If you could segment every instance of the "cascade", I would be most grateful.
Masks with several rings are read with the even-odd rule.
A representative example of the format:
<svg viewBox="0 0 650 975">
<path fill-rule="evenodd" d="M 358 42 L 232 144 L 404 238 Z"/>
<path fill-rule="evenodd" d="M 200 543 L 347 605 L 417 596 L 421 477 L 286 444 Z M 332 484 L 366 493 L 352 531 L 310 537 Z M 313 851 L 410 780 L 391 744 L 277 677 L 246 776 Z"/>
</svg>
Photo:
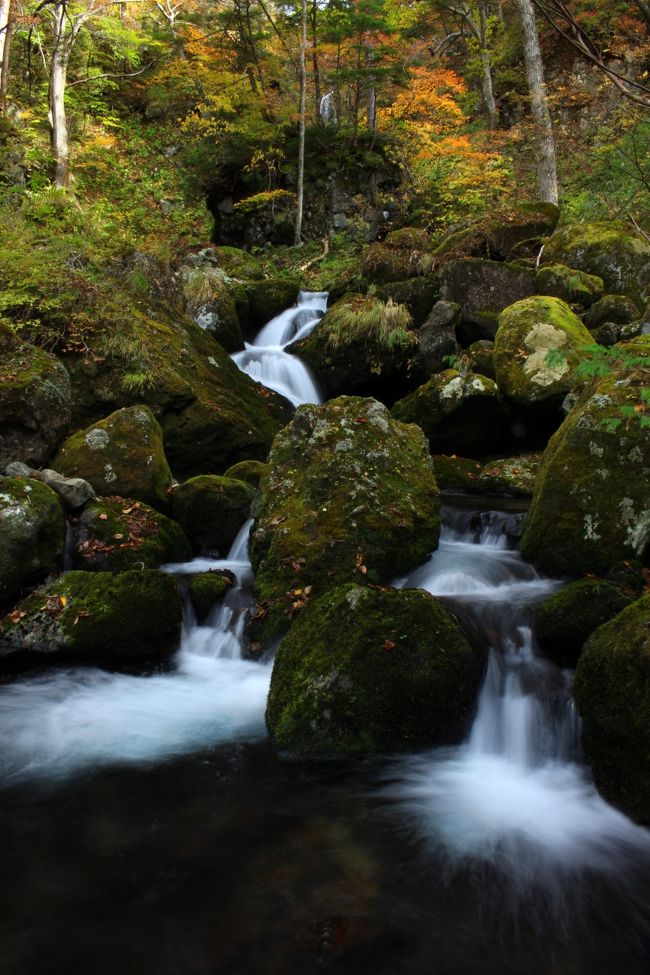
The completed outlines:
<svg viewBox="0 0 650 975">
<path fill-rule="evenodd" d="M 331 90 L 321 97 L 319 108 L 320 119 L 326 124 L 331 123 L 336 123 L 336 109 L 334 101 L 334 91 Z"/>
<path fill-rule="evenodd" d="M 241 370 L 258 382 L 284 396 L 295 406 L 305 403 L 320 403 L 322 399 L 315 380 L 309 368 L 297 357 L 285 352 L 287 346 L 308 336 L 325 312 L 327 301 L 327 292 L 304 292 L 300 291 L 296 306 L 281 313 L 264 326 L 252 343 L 246 343 L 245 350 L 234 354 L 232 358 Z"/>
</svg>

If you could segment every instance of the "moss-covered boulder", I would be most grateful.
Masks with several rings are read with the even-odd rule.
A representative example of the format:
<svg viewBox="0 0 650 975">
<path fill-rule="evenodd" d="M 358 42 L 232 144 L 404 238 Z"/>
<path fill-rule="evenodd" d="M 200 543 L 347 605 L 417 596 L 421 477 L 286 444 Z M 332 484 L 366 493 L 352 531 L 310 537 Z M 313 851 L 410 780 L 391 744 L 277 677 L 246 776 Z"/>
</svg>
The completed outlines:
<svg viewBox="0 0 650 975">
<path fill-rule="evenodd" d="M 584 644 L 594 630 L 614 617 L 633 601 L 633 596 L 627 594 L 618 586 L 601 579 L 589 578 L 570 583 L 550 596 L 535 609 L 534 632 L 543 653 L 560 664 L 574 667 Z"/>
<path fill-rule="evenodd" d="M 414 371 L 423 381 L 446 368 L 449 356 L 457 355 L 459 348 L 455 332 L 461 321 L 460 306 L 452 302 L 437 301 L 418 333 L 418 344 L 414 359 Z"/>
<path fill-rule="evenodd" d="M 433 250 L 434 259 L 440 264 L 447 258 L 466 257 L 478 257 L 501 261 L 510 260 L 516 248 L 525 242 L 534 241 L 537 246 L 534 254 L 538 253 L 544 238 L 548 237 L 556 228 L 559 217 L 559 209 L 551 203 L 526 201 L 517 204 L 505 213 L 489 217 L 448 235 Z"/>
<path fill-rule="evenodd" d="M 532 497 L 536 476 L 541 460 L 541 454 L 533 453 L 504 459 L 495 459 L 488 462 L 481 470 L 477 484 L 480 491 L 490 494 L 518 497 Z"/>
<path fill-rule="evenodd" d="M 478 259 L 463 259 L 448 262 L 441 273 L 441 297 L 460 306 L 462 320 L 467 327 L 467 334 L 473 339 L 487 338 L 493 339 L 497 329 L 499 314 L 510 305 L 533 294 L 535 290 L 535 279 L 533 271 L 513 265 Z"/>
<path fill-rule="evenodd" d="M 456 492 L 478 492 L 478 481 L 482 468 L 481 462 L 470 458 L 434 454 L 432 458 L 436 480 L 441 491 Z"/>
<path fill-rule="evenodd" d="M 273 318 L 286 309 L 295 305 L 300 288 L 300 281 L 298 277 L 291 275 L 249 282 L 246 288 L 249 306 L 248 321 L 248 328 L 244 337 L 248 339 L 253 337 L 259 330 Z"/>
<path fill-rule="evenodd" d="M 71 386 L 67 370 L 54 356 L 20 340 L 7 325 L 0 321 L 0 470 L 4 470 L 7 464 L 13 461 L 21 461 L 39 467 L 48 460 L 68 430 L 71 414 Z"/>
<path fill-rule="evenodd" d="M 605 295 L 593 304 L 585 316 L 584 321 L 589 329 L 594 329 L 605 323 L 611 323 L 617 325 L 626 325 L 640 319 L 641 313 L 640 308 L 632 299 L 625 295 L 616 295 Z"/>
<path fill-rule="evenodd" d="M 50 572 L 60 570 L 63 566 L 66 532 L 66 524 L 63 506 L 57 494 L 44 484 L 30 479 L 16 478 L 0 478 L 0 604 L 4 604 L 19 594 L 22 588 L 38 581 Z"/>
<path fill-rule="evenodd" d="M 403 228 L 388 234 L 383 241 L 370 244 L 364 251 L 362 258 L 362 265 L 365 278 L 369 281 L 382 284 L 395 281 L 402 281 L 418 276 L 420 258 L 429 244 L 429 238 L 426 231 L 416 228 Z"/>
<path fill-rule="evenodd" d="M 107 573 L 67 572 L 26 599 L 0 623 L 0 658 L 26 655 L 38 663 L 46 656 L 64 656 L 80 660 L 107 660 L 113 661 L 160 657 L 176 649 L 179 645 L 182 620 L 182 605 L 173 577 L 157 570 L 136 570 L 117 574 Z"/>
<path fill-rule="evenodd" d="M 233 584 L 233 575 L 227 571 L 209 570 L 191 576 L 188 585 L 188 594 L 199 624 L 204 622 L 213 608 L 226 594 Z"/>
<path fill-rule="evenodd" d="M 255 494 L 255 488 L 245 481 L 214 475 L 199 475 L 176 487 L 171 495 L 171 509 L 173 518 L 179 523 L 195 548 L 200 551 L 216 551 L 225 558 L 239 530 L 249 516 L 251 503 Z"/>
<path fill-rule="evenodd" d="M 596 785 L 605 798 L 632 816 L 646 822 L 650 819 L 650 595 L 646 595 L 626 608 L 611 620 L 598 628 L 584 646 L 577 666 L 574 689 L 576 703 L 583 722 L 583 744 L 587 760 L 591 763 Z"/>
<path fill-rule="evenodd" d="M 140 501 L 116 496 L 97 498 L 89 502 L 79 516 L 71 520 L 76 563 L 79 568 L 88 571 L 104 571 L 121 572 L 133 568 L 157 568 L 164 563 L 188 561 L 192 556 L 191 546 L 181 527 L 174 521 Z"/>
<path fill-rule="evenodd" d="M 149 503 L 155 507 L 166 509 L 168 502 L 168 493 L 172 480 L 163 445 L 162 431 L 150 409 L 144 405 L 120 410 L 91 426 L 74 434 L 64 442 L 54 461 L 54 468 L 66 476 L 86 478 L 99 494 L 135 498 Z"/>
<path fill-rule="evenodd" d="M 217 264 L 229 277 L 240 280 L 249 281 L 260 280 L 264 278 L 263 268 L 259 260 L 251 253 L 235 247 L 222 245 L 213 248 Z"/>
<path fill-rule="evenodd" d="M 211 334 L 227 352 L 231 353 L 245 348 L 239 321 L 234 293 L 227 276 L 220 268 L 212 266 L 184 266 L 179 270 L 188 313 L 199 326 Z"/>
<path fill-rule="evenodd" d="M 452 614 L 431 595 L 421 590 L 368 589 L 353 583 L 335 588 L 310 605 L 300 616 L 279 647 L 275 660 L 266 714 L 268 728 L 277 749 L 305 758 L 339 757 L 409 749 L 457 740 L 469 724 L 483 668 Z"/>
<path fill-rule="evenodd" d="M 252 460 L 248 460 L 239 462 L 226 470 L 223 476 L 230 479 L 242 481 L 257 487 L 262 477 L 268 471 L 268 465 L 260 461 Z"/>
<path fill-rule="evenodd" d="M 627 295 L 642 306 L 650 297 L 650 243 L 641 235 L 611 224 L 593 224 L 566 225 L 555 232 L 546 244 L 543 256 L 544 264 L 561 263 L 601 278 L 608 292 Z"/>
<path fill-rule="evenodd" d="M 626 342 L 636 338 L 643 334 L 641 321 L 637 321 L 626 324 L 618 324 L 611 322 L 606 322 L 592 329 L 591 330 L 592 337 L 595 342 L 607 348 L 609 348 L 622 342 Z"/>
<path fill-rule="evenodd" d="M 494 363 L 497 384 L 501 392 L 520 407 L 535 407 L 541 404 L 555 410 L 565 395 L 577 387 L 576 366 L 582 361 L 586 347 L 593 344 L 593 338 L 580 320 L 562 300 L 551 297 L 532 297 L 518 302 L 504 310 L 499 318 L 499 327 L 495 338 Z"/>
<path fill-rule="evenodd" d="M 373 294 L 385 302 L 390 300 L 395 304 L 404 305 L 410 313 L 414 328 L 419 328 L 426 320 L 435 302 L 437 294 L 437 287 L 431 279 L 423 277 L 416 277 L 405 280 L 387 283 L 373 288 Z M 348 288 L 349 292 L 357 289 Z"/>
<path fill-rule="evenodd" d="M 522 556 L 552 575 L 578 575 L 588 572 L 603 574 L 614 564 L 625 559 L 643 558 L 650 538 L 650 431 L 642 422 L 642 414 L 636 411 L 642 401 L 642 392 L 648 385 L 648 368 L 628 371 L 617 371 L 586 391 L 551 439 L 543 455 L 522 540 Z"/>
<path fill-rule="evenodd" d="M 417 343 L 416 333 L 410 330 L 411 318 L 407 309 L 390 301 L 385 303 L 373 296 L 348 295 L 332 306 L 305 340 L 297 344 L 292 350 L 311 367 L 320 379 L 330 396 L 353 393 L 389 395 L 392 388 L 405 380 L 409 359 L 414 353 Z"/>
<path fill-rule="evenodd" d="M 467 363 L 469 370 L 492 379 L 496 379 L 494 363 L 494 344 L 491 340 L 484 339 L 472 343 L 463 353 L 463 360 Z"/>
<path fill-rule="evenodd" d="M 396 403 L 392 410 L 392 415 L 401 422 L 418 424 L 428 439 L 432 453 L 457 453 L 478 457 L 487 456 L 500 448 L 508 437 L 508 424 L 499 392 L 494 381 L 476 374 L 463 374 L 453 369 L 448 369 L 430 378 L 428 382 Z"/>
<path fill-rule="evenodd" d="M 586 308 L 592 305 L 602 297 L 604 290 L 604 283 L 602 278 L 560 264 L 543 266 L 537 271 L 535 280 L 537 293 L 558 298 L 570 305 L 579 305 Z"/>
<path fill-rule="evenodd" d="M 371 399 L 341 397 L 322 406 L 300 406 L 293 421 L 276 437 L 269 459 L 269 472 L 261 481 L 259 511 L 251 537 L 250 556 L 256 573 L 255 588 L 258 604 L 256 638 L 263 642 L 286 630 L 291 619 L 309 597 L 316 596 L 343 582 L 386 582 L 420 564 L 437 547 L 439 532 L 438 494 L 426 442 L 419 428 L 395 422 L 381 404 Z"/>
</svg>

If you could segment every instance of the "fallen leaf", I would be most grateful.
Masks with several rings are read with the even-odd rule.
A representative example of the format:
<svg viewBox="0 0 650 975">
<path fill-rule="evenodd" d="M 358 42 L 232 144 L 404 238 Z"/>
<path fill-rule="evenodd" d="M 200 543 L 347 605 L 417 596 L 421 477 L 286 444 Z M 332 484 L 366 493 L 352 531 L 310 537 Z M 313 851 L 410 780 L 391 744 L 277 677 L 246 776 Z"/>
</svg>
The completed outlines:
<svg viewBox="0 0 650 975">
<path fill-rule="evenodd" d="M 105 513 L 103 512 L 98 515 L 99 520 L 105 521 L 108 520 L 108 515 Z"/>
<path fill-rule="evenodd" d="M 387 650 L 391 650 L 395 649 L 396 645 L 395 643 L 389 640 L 385 640 L 383 644 L 383 649 Z"/>
</svg>

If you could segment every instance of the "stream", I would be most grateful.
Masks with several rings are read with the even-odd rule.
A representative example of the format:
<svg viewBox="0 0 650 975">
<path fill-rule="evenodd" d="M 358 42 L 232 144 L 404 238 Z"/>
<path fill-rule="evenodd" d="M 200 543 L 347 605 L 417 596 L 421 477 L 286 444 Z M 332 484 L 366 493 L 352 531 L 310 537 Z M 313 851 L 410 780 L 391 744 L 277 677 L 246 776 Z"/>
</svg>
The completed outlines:
<svg viewBox="0 0 650 975">
<path fill-rule="evenodd" d="M 182 642 L 171 669 L 138 677 L 87 668 L 54 668 L 0 686 L 0 826 L 4 840 L 5 899 L 0 914 L 0 971 L 5 975 L 137 975 L 277 975 L 328 972 L 391 975 L 646 975 L 650 958 L 650 835 L 600 799 L 581 760 L 578 719 L 571 700 L 571 676 L 537 655 L 531 631 L 532 607 L 558 586 L 522 561 L 515 547 L 521 512 L 506 502 L 454 499 L 444 505 L 441 545 L 429 560 L 396 585 L 428 589 L 458 614 L 476 647 L 487 654 L 486 674 L 469 738 L 459 747 L 345 763 L 292 764 L 272 754 L 263 723 L 271 667 L 241 657 L 243 613 L 252 600 L 247 522 L 224 560 L 204 559 L 165 567 L 178 576 L 212 567 L 232 569 L 237 582 L 202 627 L 187 606 Z M 299 306 L 274 319 L 243 354 L 239 365 L 266 378 L 264 360 L 285 369 L 284 395 L 313 397 L 283 346 L 317 322 L 325 297 L 302 297 Z"/>
</svg>

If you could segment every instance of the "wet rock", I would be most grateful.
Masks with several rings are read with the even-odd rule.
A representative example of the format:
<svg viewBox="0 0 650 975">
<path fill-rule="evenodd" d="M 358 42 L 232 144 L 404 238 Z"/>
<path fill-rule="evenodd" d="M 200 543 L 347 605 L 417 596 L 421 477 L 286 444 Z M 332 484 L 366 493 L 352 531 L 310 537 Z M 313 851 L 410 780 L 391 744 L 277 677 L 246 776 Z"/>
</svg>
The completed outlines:
<svg viewBox="0 0 650 975">
<path fill-rule="evenodd" d="M 541 458 L 541 454 L 529 454 L 510 458 L 492 460 L 483 467 L 478 478 L 478 489 L 484 493 L 514 497 L 532 497 L 535 481 Z"/>
<path fill-rule="evenodd" d="M 634 600 L 618 586 L 601 579 L 583 579 L 570 583 L 549 597 L 536 608 L 534 627 L 535 635 L 544 654 L 562 665 L 575 667 L 584 643 L 597 628 L 615 616 Z"/>
<path fill-rule="evenodd" d="M 264 325 L 283 311 L 295 305 L 300 288 L 300 281 L 298 277 L 289 276 L 250 282 L 247 286 L 246 291 L 249 305 L 248 328 L 245 338 L 253 337 Z"/>
<path fill-rule="evenodd" d="M 8 658 L 18 654 L 38 664 L 45 657 L 69 657 L 79 662 L 105 660 L 117 663 L 121 660 L 160 657 L 176 649 L 180 641 L 182 605 L 174 580 L 169 574 L 153 570 L 118 573 L 67 572 L 26 599 L 0 624 L 0 657 Z"/>
<path fill-rule="evenodd" d="M 353 583 L 336 588 L 315 601 L 299 617 L 279 647 L 275 660 L 266 714 L 268 728 L 277 749 L 302 757 L 338 757 L 407 749 L 457 740 L 465 729 L 473 709 L 483 667 L 451 613 L 432 596 L 421 590 L 368 589 Z"/>
<path fill-rule="evenodd" d="M 86 429 L 74 434 L 65 441 L 55 459 L 55 467 L 66 476 L 87 478 L 101 494 L 135 498 L 164 509 L 168 506 L 168 491 L 172 482 L 170 469 L 164 452 L 161 429 L 150 409 L 144 405 L 122 409 Z"/>
<path fill-rule="evenodd" d="M 198 573 L 190 577 L 188 588 L 189 597 L 195 612 L 198 624 L 202 624 L 206 619 L 213 608 L 224 596 L 232 586 L 234 577 L 231 572 L 210 570 L 206 572 Z"/>
<path fill-rule="evenodd" d="M 543 266 L 536 273 L 536 289 L 539 294 L 558 298 L 570 305 L 591 306 L 602 297 L 604 290 L 604 284 L 601 278 L 560 264 Z"/>
<path fill-rule="evenodd" d="M 441 273 L 441 297 L 460 306 L 462 320 L 467 326 L 467 335 L 474 339 L 493 339 L 497 330 L 499 314 L 510 305 L 533 294 L 535 290 L 535 277 L 532 271 L 513 265 L 477 259 L 464 259 L 448 262 Z"/>
<path fill-rule="evenodd" d="M 432 458 L 436 480 L 441 491 L 460 492 L 478 492 L 478 480 L 482 467 L 481 462 L 468 458 L 435 454 Z"/>
<path fill-rule="evenodd" d="M 251 503 L 255 494 L 255 489 L 250 483 L 216 475 L 199 475 L 176 487 L 171 496 L 171 509 L 173 518 L 181 525 L 196 550 L 203 551 L 216 551 L 225 558 L 239 530 L 249 516 Z"/>
<path fill-rule="evenodd" d="M 396 422 L 378 401 L 343 396 L 322 406 L 300 406 L 293 421 L 276 437 L 269 460 L 269 473 L 261 480 L 259 512 L 251 537 L 250 555 L 256 573 L 255 590 L 258 601 L 255 627 L 262 644 L 286 630 L 295 614 L 312 598 L 343 582 L 386 582 L 420 564 L 437 545 L 439 530 L 438 494 L 426 442 L 419 428 Z"/>
<path fill-rule="evenodd" d="M 499 318 L 499 327 L 495 338 L 494 363 L 497 383 L 501 392 L 520 407 L 538 407 L 543 404 L 548 410 L 557 410 L 562 399 L 579 385 L 575 372 L 576 366 L 582 361 L 586 347 L 593 345 L 593 338 L 580 320 L 563 301 L 552 297 L 532 297 L 518 302 L 504 310 Z"/>
<path fill-rule="evenodd" d="M 243 481 L 256 487 L 258 486 L 261 479 L 268 470 L 268 465 L 259 461 L 253 460 L 239 462 L 226 470 L 223 476 L 230 479 Z"/>
<path fill-rule="evenodd" d="M 63 566 L 66 531 L 65 515 L 60 499 L 49 487 L 36 481 L 19 478 L 5 478 L 0 481 L 0 604 L 5 603 L 17 596 L 23 588 L 38 581 L 50 572 L 60 570 Z"/>
<path fill-rule="evenodd" d="M 234 294 L 228 278 L 219 267 L 189 267 L 183 264 L 179 271 L 188 312 L 195 322 L 213 336 L 227 352 L 232 353 L 244 349 L 244 342 L 241 331 Z"/>
<path fill-rule="evenodd" d="M 648 696 L 648 675 L 650 664 L 650 594 L 633 603 L 594 632 L 584 646 L 577 666 L 574 689 L 576 703 L 583 722 L 583 745 L 587 759 L 591 764 L 596 785 L 606 799 L 633 817 L 646 822 L 650 820 L 650 704 Z"/>
<path fill-rule="evenodd" d="M 5 324 L 0 321 L 0 471 L 11 461 L 18 459 L 30 465 L 40 465 L 49 459 L 69 428 L 71 413 L 71 389 L 69 376 L 65 368 L 54 356 L 18 339 L 14 332 Z"/>
<path fill-rule="evenodd" d="M 104 571 L 119 572 L 134 568 L 157 568 L 165 562 L 186 562 L 193 556 L 190 543 L 179 525 L 164 515 L 140 501 L 129 498 L 112 496 L 98 498 L 89 502 L 81 515 L 71 521 L 75 557 L 78 568 L 88 571 Z"/>
<path fill-rule="evenodd" d="M 391 412 L 395 418 L 405 423 L 416 423 L 424 432 L 428 440 L 432 453 L 451 453 L 457 451 L 463 455 L 480 457 L 488 455 L 498 449 L 509 436 L 508 420 L 504 412 L 500 395 L 495 383 L 486 377 L 471 373 L 463 374 L 452 368 L 431 377 L 428 382 L 395 404 Z"/>
</svg>

